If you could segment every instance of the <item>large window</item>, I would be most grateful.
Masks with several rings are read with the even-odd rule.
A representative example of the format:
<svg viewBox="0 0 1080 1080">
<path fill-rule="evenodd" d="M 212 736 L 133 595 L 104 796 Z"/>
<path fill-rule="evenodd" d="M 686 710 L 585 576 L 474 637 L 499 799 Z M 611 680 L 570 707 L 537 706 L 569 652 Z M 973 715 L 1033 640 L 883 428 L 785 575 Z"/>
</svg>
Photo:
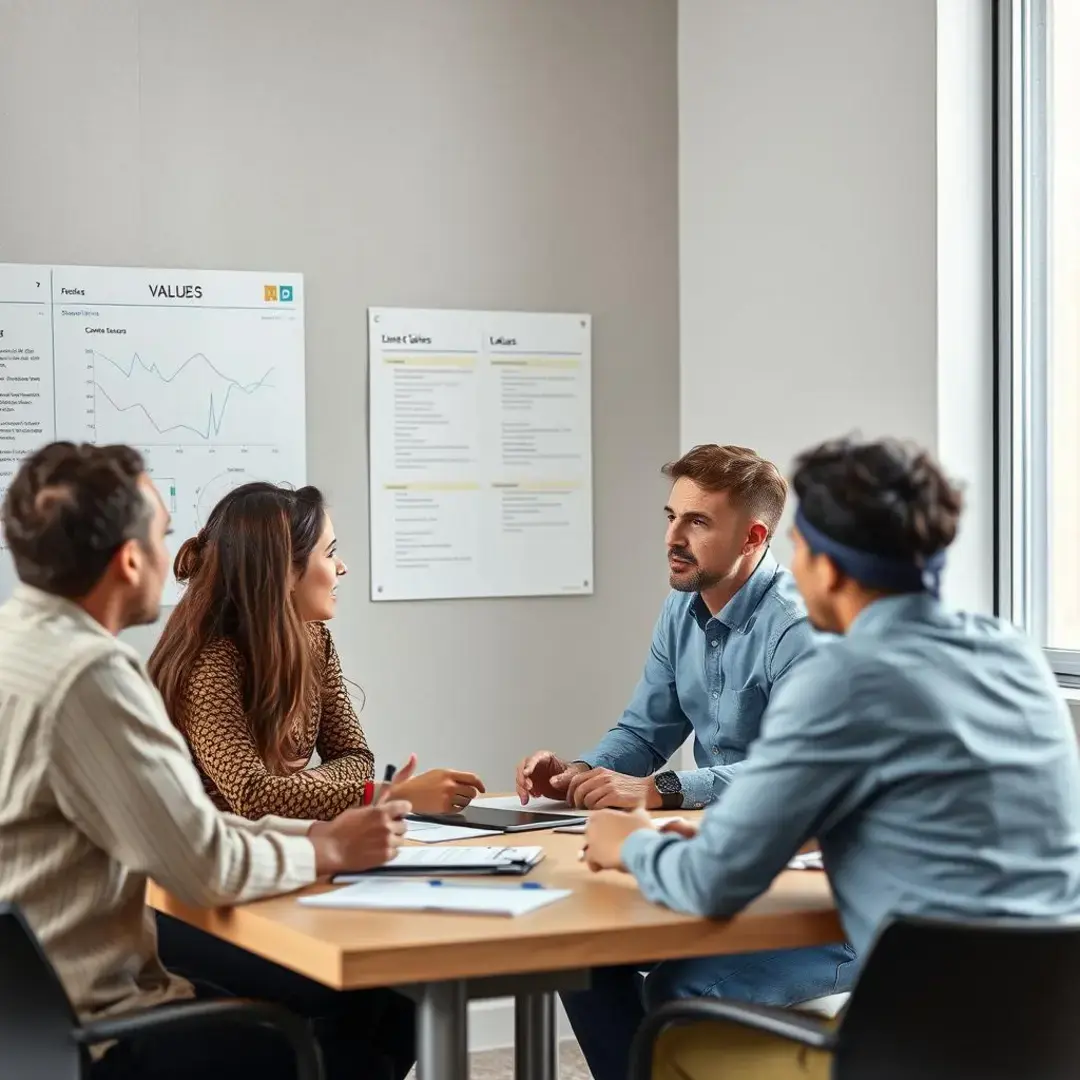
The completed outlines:
<svg viewBox="0 0 1080 1080">
<path fill-rule="evenodd" d="M 998 275 L 999 445 L 1001 451 L 999 540 L 1000 600 L 1003 612 L 1043 643 L 1061 680 L 1080 684 L 1080 0 L 999 0 L 997 28 Z"/>
</svg>

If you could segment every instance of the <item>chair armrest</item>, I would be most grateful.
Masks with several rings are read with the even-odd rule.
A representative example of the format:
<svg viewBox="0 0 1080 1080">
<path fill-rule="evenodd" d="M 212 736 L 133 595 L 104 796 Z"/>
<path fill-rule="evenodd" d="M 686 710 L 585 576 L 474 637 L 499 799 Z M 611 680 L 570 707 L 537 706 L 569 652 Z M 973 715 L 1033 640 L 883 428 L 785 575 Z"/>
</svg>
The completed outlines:
<svg viewBox="0 0 1080 1080">
<path fill-rule="evenodd" d="M 808 1047 L 830 1051 L 836 1047 L 837 1033 L 833 1028 L 817 1019 L 786 1009 L 719 999 L 685 999 L 667 1003 L 647 1015 L 638 1030 L 631 1049 L 630 1080 L 651 1080 L 654 1046 L 657 1039 L 666 1028 L 674 1024 L 705 1022 L 732 1023 L 762 1031 Z"/>
<path fill-rule="evenodd" d="M 211 1026 L 264 1026 L 276 1030 L 286 1039 L 295 1056 L 297 1080 L 323 1080 L 322 1062 L 318 1045 L 307 1023 L 285 1008 L 271 1003 L 239 999 L 222 999 L 206 1001 L 190 1001 L 114 1017 L 106 1017 L 75 1028 L 74 1037 L 78 1043 L 85 1045 L 115 1040 L 122 1040 L 138 1035 L 167 1031 L 174 1033 L 189 1031 L 193 1033 Z"/>
</svg>

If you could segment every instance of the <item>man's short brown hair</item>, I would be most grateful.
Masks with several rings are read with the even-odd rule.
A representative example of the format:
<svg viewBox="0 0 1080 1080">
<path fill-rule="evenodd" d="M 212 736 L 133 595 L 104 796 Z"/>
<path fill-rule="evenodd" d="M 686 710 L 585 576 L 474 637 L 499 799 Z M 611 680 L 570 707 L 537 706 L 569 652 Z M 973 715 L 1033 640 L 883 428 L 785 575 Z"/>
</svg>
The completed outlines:
<svg viewBox="0 0 1080 1080">
<path fill-rule="evenodd" d="M 81 599 L 97 584 L 118 548 L 131 538 L 146 544 L 154 508 L 138 483 L 146 467 L 140 454 L 127 446 L 102 446 L 55 441 L 24 460 L 8 488 L 0 513 L 5 537 L 20 581 L 43 591 L 69 599 Z"/>
<path fill-rule="evenodd" d="M 672 482 L 685 477 L 707 492 L 726 492 L 734 505 L 764 523 L 771 538 L 779 523 L 785 506 L 788 485 L 776 466 L 749 448 L 732 445 L 703 444 L 696 446 L 679 459 L 664 466 L 662 471 Z"/>
</svg>

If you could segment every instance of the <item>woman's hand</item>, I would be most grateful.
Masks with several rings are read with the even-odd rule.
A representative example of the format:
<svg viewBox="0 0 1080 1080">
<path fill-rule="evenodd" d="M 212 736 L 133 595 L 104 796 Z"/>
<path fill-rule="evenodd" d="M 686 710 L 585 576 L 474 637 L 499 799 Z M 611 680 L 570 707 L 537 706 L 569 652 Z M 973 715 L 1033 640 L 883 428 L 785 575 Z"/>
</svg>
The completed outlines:
<svg viewBox="0 0 1080 1080">
<path fill-rule="evenodd" d="M 472 773 L 448 769 L 433 769 L 400 783 L 393 783 L 391 787 L 391 798 L 409 800 L 415 813 L 453 813 L 465 807 L 479 794 L 486 790 L 480 778 Z"/>
</svg>

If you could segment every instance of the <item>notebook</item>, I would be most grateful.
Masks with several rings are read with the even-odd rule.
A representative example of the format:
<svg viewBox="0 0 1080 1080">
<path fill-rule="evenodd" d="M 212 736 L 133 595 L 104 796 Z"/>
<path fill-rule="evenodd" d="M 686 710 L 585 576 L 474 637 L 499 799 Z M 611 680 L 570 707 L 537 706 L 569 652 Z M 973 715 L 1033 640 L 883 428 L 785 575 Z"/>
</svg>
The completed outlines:
<svg viewBox="0 0 1080 1080">
<path fill-rule="evenodd" d="M 540 847 L 515 847 L 470 846 L 447 848 L 401 848 L 390 862 L 367 871 L 337 874 L 331 880 L 337 884 L 355 882 L 381 876 L 397 877 L 439 875 L 464 876 L 493 875 L 524 876 L 544 858 L 544 850 Z"/>
<path fill-rule="evenodd" d="M 343 888 L 319 894 L 298 897 L 298 903 L 306 906 L 325 909 L 394 910 L 448 912 L 467 914 L 513 916 L 526 914 L 571 895 L 570 890 L 548 889 L 527 884 L 487 887 L 424 881 L 417 882 L 375 878 L 364 880 Z"/>
</svg>

